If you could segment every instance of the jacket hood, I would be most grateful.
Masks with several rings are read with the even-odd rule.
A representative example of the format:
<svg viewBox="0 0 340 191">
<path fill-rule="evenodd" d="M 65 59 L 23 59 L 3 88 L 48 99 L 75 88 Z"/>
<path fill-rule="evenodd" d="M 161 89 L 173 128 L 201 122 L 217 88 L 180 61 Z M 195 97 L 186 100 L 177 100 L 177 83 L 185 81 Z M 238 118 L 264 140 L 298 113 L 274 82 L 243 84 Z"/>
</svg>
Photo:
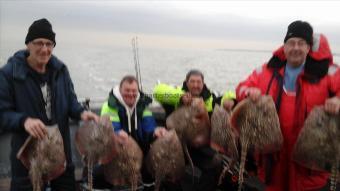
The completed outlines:
<svg viewBox="0 0 340 191">
<path fill-rule="evenodd" d="M 138 92 L 136 100 L 133 106 L 131 107 L 128 106 L 124 101 L 119 89 L 119 86 L 117 86 L 113 88 L 113 95 L 116 97 L 118 102 L 122 105 L 128 110 L 128 109 L 132 110 L 136 107 L 137 103 L 138 102 L 140 97 L 140 93 Z"/>
<path fill-rule="evenodd" d="M 135 130 L 137 130 L 138 124 L 136 123 L 137 119 L 137 116 L 142 116 L 144 108 L 150 103 L 152 102 L 152 99 L 147 97 L 143 94 L 140 92 L 138 92 L 137 98 L 133 106 L 134 107 L 130 107 L 125 103 L 119 90 L 119 86 L 115 86 L 112 90 L 109 95 L 108 105 L 111 107 L 119 108 L 123 107 L 125 110 L 126 115 L 128 120 L 128 131 L 130 134 L 132 127 L 131 119 L 134 119 L 135 122 L 134 125 Z"/>
<path fill-rule="evenodd" d="M 314 34 L 313 37 L 313 47 L 312 45 L 311 50 L 309 53 L 310 57 L 318 61 L 324 60 L 327 59 L 329 60 L 329 65 L 333 64 L 333 56 L 330 48 L 329 43 L 325 35 L 321 34 Z"/>
<path fill-rule="evenodd" d="M 109 94 L 109 97 L 108 102 L 109 106 L 113 107 L 117 107 L 120 105 L 124 106 L 125 107 L 126 103 L 125 105 L 123 104 L 124 102 L 119 90 L 119 86 L 117 86 L 113 88 Z M 152 103 L 152 99 L 144 94 L 143 92 L 139 92 L 139 98 L 137 99 L 136 100 L 137 103 L 136 104 L 138 110 L 140 106 L 145 106 L 142 108 L 144 108 L 151 103 Z"/>
</svg>

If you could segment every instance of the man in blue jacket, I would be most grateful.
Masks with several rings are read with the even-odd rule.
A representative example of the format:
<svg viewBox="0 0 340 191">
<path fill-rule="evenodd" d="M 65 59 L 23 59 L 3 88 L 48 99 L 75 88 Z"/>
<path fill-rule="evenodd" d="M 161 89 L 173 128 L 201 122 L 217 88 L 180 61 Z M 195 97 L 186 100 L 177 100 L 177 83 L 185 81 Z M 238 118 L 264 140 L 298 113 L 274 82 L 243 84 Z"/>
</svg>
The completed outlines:
<svg viewBox="0 0 340 191">
<path fill-rule="evenodd" d="M 127 75 L 122 78 L 119 86 L 114 87 L 109 94 L 108 101 L 103 104 L 101 111 L 101 115 L 109 115 L 115 131 L 123 140 L 127 139 L 129 135 L 134 138 L 142 150 L 145 157 L 149 150 L 151 143 L 156 139 L 166 134 L 167 130 L 164 128 L 156 128 L 156 123 L 151 111 L 148 109 L 148 105 L 152 102 L 152 99 L 146 96 L 140 91 L 138 89 L 138 80 L 133 76 Z M 153 180 L 151 176 L 148 172 L 144 164 L 143 163 L 141 171 L 144 187 L 144 191 L 154 189 L 152 185 Z M 99 184 L 103 184 L 100 181 Z"/>
<path fill-rule="evenodd" d="M 163 128 L 156 128 L 156 123 L 152 113 L 148 108 L 148 105 L 152 103 L 152 99 L 146 96 L 138 90 L 138 81 L 134 76 L 128 75 L 122 78 L 120 85 L 113 88 L 109 95 L 108 101 L 103 104 L 101 111 L 101 115 L 109 115 L 113 126 L 116 133 L 124 139 L 129 135 L 133 137 L 142 149 L 144 154 L 147 154 L 150 144 L 155 138 L 163 135 L 167 131 Z"/>
<path fill-rule="evenodd" d="M 72 162 L 72 158 L 70 140 L 69 117 L 78 120 L 98 120 L 98 116 L 91 112 L 86 111 L 77 100 L 68 70 L 65 64 L 52 54 L 54 48 L 56 44 L 55 37 L 52 27 L 48 20 L 44 19 L 39 19 L 30 26 L 25 41 L 27 49 L 16 52 L 0 70 L 0 127 L 12 133 L 11 151 L 10 155 L 12 179 L 11 180 L 11 191 L 29 191 L 33 189 L 28 175 L 28 171 L 21 162 L 15 157 L 18 151 L 29 135 L 38 139 L 43 139 L 46 135 L 48 125 L 58 124 L 59 129 L 63 139 L 67 164 L 65 172 L 57 178 L 51 181 L 52 190 L 67 190 L 71 191 L 75 190 L 75 183 L 74 166 Z"/>
</svg>

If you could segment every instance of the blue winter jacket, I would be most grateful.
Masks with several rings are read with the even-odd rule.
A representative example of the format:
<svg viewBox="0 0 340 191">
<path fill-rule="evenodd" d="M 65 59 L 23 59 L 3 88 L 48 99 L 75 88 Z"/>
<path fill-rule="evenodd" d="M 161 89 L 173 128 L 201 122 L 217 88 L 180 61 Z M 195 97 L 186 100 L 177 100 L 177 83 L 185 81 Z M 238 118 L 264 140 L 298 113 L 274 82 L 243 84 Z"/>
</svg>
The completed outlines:
<svg viewBox="0 0 340 191">
<path fill-rule="evenodd" d="M 134 117 L 130 118 L 131 128 L 131 132 L 129 129 L 129 124 L 128 126 L 129 121 L 128 117 L 126 113 L 126 109 L 118 100 L 111 90 L 108 101 L 103 104 L 101 112 L 101 115 L 109 115 L 113 125 L 115 131 L 123 130 L 133 137 L 137 142 L 145 154 L 147 153 L 149 149 L 150 143 L 154 141 L 154 131 L 156 127 L 156 123 L 151 111 L 147 107 L 152 101 L 152 99 L 146 96 L 142 92 L 140 98 L 137 103 L 136 108 L 133 112 L 132 116 L 135 116 L 135 111 L 137 116 L 137 129 L 135 129 L 135 124 L 136 122 Z"/>
<path fill-rule="evenodd" d="M 10 156 L 11 160 L 12 174 L 21 176 L 22 172 L 22 164 L 17 160 L 16 155 L 19 149 L 23 144 L 28 136 L 28 134 L 24 129 L 23 125 L 24 121 L 27 117 L 38 118 L 44 121 L 45 115 L 44 105 L 39 84 L 35 82 L 31 73 L 26 59 L 29 54 L 26 50 L 17 51 L 0 70 L 0 127 L 12 133 L 11 148 L 11 152 Z M 52 56 L 49 61 L 48 66 L 49 71 L 52 73 L 51 86 L 51 90 L 52 96 L 51 100 L 52 108 L 52 121 L 58 124 L 64 143 L 65 152 L 68 165 L 72 165 L 72 159 L 70 139 L 69 121 L 69 117 L 78 120 L 80 119 L 80 114 L 84 109 L 78 102 L 68 70 L 65 64 L 56 57 Z"/>
</svg>

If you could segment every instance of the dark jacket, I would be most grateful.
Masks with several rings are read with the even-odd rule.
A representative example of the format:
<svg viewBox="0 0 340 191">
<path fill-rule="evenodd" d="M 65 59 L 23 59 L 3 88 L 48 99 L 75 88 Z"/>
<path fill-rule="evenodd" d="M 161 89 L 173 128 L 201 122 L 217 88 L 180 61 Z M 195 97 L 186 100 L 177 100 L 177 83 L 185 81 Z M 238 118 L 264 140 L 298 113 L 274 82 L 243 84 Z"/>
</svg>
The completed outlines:
<svg viewBox="0 0 340 191">
<path fill-rule="evenodd" d="M 23 126 L 24 121 L 27 117 L 38 118 L 45 123 L 46 119 L 44 104 L 39 85 L 34 79 L 27 62 L 26 59 L 29 54 L 26 50 L 22 50 L 15 53 L 8 61 L 6 65 L 1 68 L 0 73 L 0 127 L 12 133 L 11 150 L 10 159 L 11 157 L 12 176 L 24 176 L 26 172 L 22 167 L 21 163 L 17 160 L 16 155 L 18 151 L 25 141 L 28 135 Z M 68 165 L 72 165 L 72 159 L 70 139 L 69 118 L 70 117 L 79 121 L 81 112 L 85 109 L 78 103 L 67 67 L 59 59 L 52 55 L 48 64 L 48 69 L 51 74 L 51 90 L 52 96 L 51 100 L 52 108 L 52 122 L 58 124 L 64 143 L 65 152 Z"/>
</svg>

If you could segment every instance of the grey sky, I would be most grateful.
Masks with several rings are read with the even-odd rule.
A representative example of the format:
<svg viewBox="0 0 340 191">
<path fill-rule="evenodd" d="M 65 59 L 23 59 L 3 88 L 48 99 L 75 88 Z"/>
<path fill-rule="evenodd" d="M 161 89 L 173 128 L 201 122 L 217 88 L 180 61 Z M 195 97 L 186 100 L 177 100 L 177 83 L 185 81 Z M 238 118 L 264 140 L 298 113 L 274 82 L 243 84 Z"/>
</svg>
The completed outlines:
<svg viewBox="0 0 340 191">
<path fill-rule="evenodd" d="M 282 43 L 288 24 L 293 21 L 299 19 L 308 21 L 313 25 L 315 32 L 321 32 L 327 35 L 334 53 L 340 51 L 340 15 L 337 11 L 340 7 L 340 2 L 332 1 L 222 1 L 70 1 L 0 1 L 0 49 L 6 49 L 14 46 L 22 46 L 29 26 L 34 20 L 44 17 L 50 20 L 57 35 L 57 43 L 95 45 L 130 46 L 129 42 L 133 35 L 138 35 L 142 39 L 145 46 L 171 48 L 211 48 L 215 49 L 224 48 L 272 50 Z"/>
</svg>

